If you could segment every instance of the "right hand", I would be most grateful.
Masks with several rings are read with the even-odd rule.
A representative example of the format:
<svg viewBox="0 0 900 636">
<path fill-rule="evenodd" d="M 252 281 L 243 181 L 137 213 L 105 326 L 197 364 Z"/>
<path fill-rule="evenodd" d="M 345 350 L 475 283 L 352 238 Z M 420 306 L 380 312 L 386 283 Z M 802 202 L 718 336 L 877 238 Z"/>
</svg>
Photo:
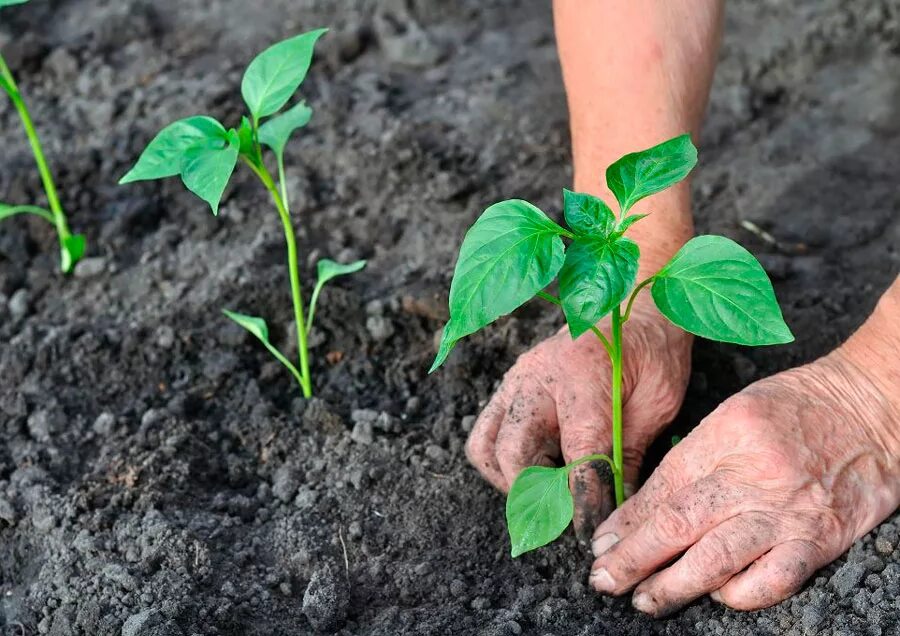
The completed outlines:
<svg viewBox="0 0 900 636">
<path fill-rule="evenodd" d="M 574 341 L 565 327 L 555 335 L 523 354 L 506 374 L 502 384 L 476 422 L 465 447 L 470 462 L 496 487 L 506 492 L 522 469 L 532 465 L 554 466 L 561 455 L 566 464 L 594 452 L 611 455 L 611 363 L 600 341 L 590 331 Z M 691 337 L 667 321 L 658 311 L 647 294 L 637 297 L 628 323 L 623 327 L 623 472 L 627 495 L 634 492 L 642 459 L 648 446 L 679 411 L 690 373 Z M 588 463 L 571 471 L 570 485 L 575 501 L 575 526 L 580 538 L 589 539 L 596 526 L 616 507 L 610 484 L 602 483 L 597 466 Z M 609 320 L 598 325 L 609 339 Z"/>
</svg>

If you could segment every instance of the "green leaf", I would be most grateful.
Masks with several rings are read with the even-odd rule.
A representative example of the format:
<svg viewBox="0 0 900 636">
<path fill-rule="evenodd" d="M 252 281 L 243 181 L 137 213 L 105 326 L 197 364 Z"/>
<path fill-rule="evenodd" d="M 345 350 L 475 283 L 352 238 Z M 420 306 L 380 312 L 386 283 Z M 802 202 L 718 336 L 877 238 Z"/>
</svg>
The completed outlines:
<svg viewBox="0 0 900 636">
<path fill-rule="evenodd" d="M 317 302 L 320 293 L 325 284 L 336 277 L 357 272 L 363 269 L 367 265 L 367 260 L 360 260 L 346 264 L 342 264 L 329 259 L 322 258 L 317 264 L 317 281 L 312 294 L 309 307 L 307 323 L 307 333 L 311 330 Z"/>
<path fill-rule="evenodd" d="M 585 193 L 578 193 L 563 189 L 563 196 L 565 221 L 576 234 L 594 236 L 605 237 L 614 229 L 616 222 L 615 215 L 602 199 Z"/>
<path fill-rule="evenodd" d="M 182 181 L 187 188 L 210 205 L 213 214 L 217 215 L 220 201 L 237 163 L 240 145 L 240 140 L 237 132 L 232 129 L 227 134 L 224 146 L 221 141 L 217 144 L 209 146 L 198 145 L 186 151 L 185 156 L 185 161 L 182 171 Z"/>
<path fill-rule="evenodd" d="M 438 352 L 429 370 L 429 374 L 433 372 L 443 364 L 455 346 L 459 339 L 454 336 L 456 328 L 451 318 L 445 325 L 443 330 Z"/>
<path fill-rule="evenodd" d="M 259 166 L 262 162 L 257 145 L 254 139 L 254 133 L 252 125 L 249 119 L 243 115 L 240 125 L 237 130 L 239 142 L 239 155 L 247 158 L 254 165 Z"/>
<path fill-rule="evenodd" d="M 559 289 L 562 306 L 573 339 L 581 335 L 626 298 L 634 285 L 639 263 L 639 248 L 635 242 L 625 237 L 617 237 L 610 239 L 597 239 L 578 237 L 568 248 L 563 266 L 559 273 Z"/>
<path fill-rule="evenodd" d="M 688 135 L 684 134 L 646 150 L 626 155 L 608 167 L 606 174 L 607 185 L 616 197 L 623 215 L 639 200 L 668 188 L 685 178 L 697 163 L 697 151 Z"/>
<path fill-rule="evenodd" d="M 312 110 L 302 101 L 280 115 L 269 120 L 260 126 L 259 133 L 259 141 L 273 150 L 277 157 L 281 158 L 283 154 L 285 145 L 294 131 L 305 126 L 311 120 Z"/>
<path fill-rule="evenodd" d="M 27 0 L 0 0 L 0 8 L 8 6 L 23 4 L 29 1 Z"/>
<path fill-rule="evenodd" d="M 547 544 L 559 537 L 572 520 L 574 509 L 573 499 L 568 486 L 568 471 L 565 467 L 559 468 L 533 466 L 525 469 L 518 475 L 507 496 L 506 511 L 507 524 L 512 546 L 511 553 L 513 558 Z"/>
<path fill-rule="evenodd" d="M 480 329 L 501 316 L 510 313 L 552 282 L 564 261 L 564 245 L 559 235 L 567 233 L 532 204 L 522 200 L 508 200 L 491 205 L 467 232 L 461 247 L 450 290 L 450 321 L 445 329 L 441 347 L 444 359 L 455 341 Z M 442 360 L 440 353 L 431 370 L 435 370 Z"/>
<path fill-rule="evenodd" d="M 269 332 L 266 322 L 261 318 L 230 311 L 225 308 L 223 314 L 258 338 L 274 357 L 288 369 L 302 386 L 304 385 L 301 375 L 294 365 L 275 347 L 269 342 Z"/>
<path fill-rule="evenodd" d="M 84 235 L 80 234 L 67 236 L 62 242 L 61 247 L 61 269 L 63 273 L 67 273 L 71 272 L 75 265 L 83 256 L 86 249 L 86 239 Z"/>
<path fill-rule="evenodd" d="M 143 180 L 159 179 L 180 174 L 186 187 L 210 205 L 214 215 L 218 213 L 218 207 L 221 197 L 235 167 L 240 146 L 240 135 L 232 129 L 228 131 L 215 119 L 204 116 L 195 116 L 175 122 L 162 130 L 149 144 L 134 167 L 119 180 L 120 184 Z"/>
<path fill-rule="evenodd" d="M 719 236 L 699 236 L 688 242 L 654 278 L 651 294 L 659 310 L 676 325 L 689 332 L 713 340 L 745 345 L 764 345 L 788 343 L 794 339 L 782 316 L 771 282 L 760 264 L 748 251 L 730 239 Z"/>
<path fill-rule="evenodd" d="M 255 121 L 275 113 L 285 105 L 303 81 L 310 66 L 315 43 L 328 29 L 317 29 L 280 42 L 268 48 L 257 56 L 248 66 L 243 77 L 241 89 L 245 101 Z"/>
</svg>

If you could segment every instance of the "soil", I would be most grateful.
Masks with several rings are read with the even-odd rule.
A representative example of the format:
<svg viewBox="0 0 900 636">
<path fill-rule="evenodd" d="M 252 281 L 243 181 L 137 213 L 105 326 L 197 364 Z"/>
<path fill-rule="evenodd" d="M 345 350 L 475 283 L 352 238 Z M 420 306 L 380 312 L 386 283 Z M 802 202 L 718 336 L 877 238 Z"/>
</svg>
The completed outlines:
<svg viewBox="0 0 900 636">
<path fill-rule="evenodd" d="M 89 256 L 67 280 L 57 273 L 55 235 L 42 221 L 18 219 L 0 225 L 0 634 L 163 636 L 341 633 L 359 635 L 900 634 L 900 517 L 888 520 L 814 578 L 798 596 L 766 611 L 740 614 L 702 600 L 667 620 L 653 621 L 633 611 L 627 599 L 599 598 L 586 587 L 590 554 L 570 533 L 552 547 L 511 560 L 501 498 L 466 464 L 462 449 L 468 426 L 515 357 L 559 327 L 560 315 L 535 303 L 462 343 L 441 372 L 427 377 L 458 244 L 465 229 L 490 202 L 518 195 L 558 214 L 560 188 L 571 182 L 566 111 L 547 2 L 499 0 L 458 1 L 37 0 L 2 12 L 0 43 L 32 107 L 74 228 L 89 236 Z M 656 457 L 720 401 L 753 380 L 825 354 L 860 324 L 898 270 L 900 141 L 900 1 L 732 0 L 695 183 L 698 229 L 732 236 L 757 253 L 771 275 L 797 343 L 758 350 L 699 342 L 685 407 L 656 449 Z M 332 26 L 303 90 L 316 115 L 287 153 L 308 286 L 317 256 L 370 259 L 366 272 L 340 280 L 323 294 L 313 340 L 316 399 L 303 401 L 290 377 L 255 341 L 218 313 L 223 307 L 267 317 L 278 345 L 290 350 L 290 305 L 279 223 L 260 186 L 240 170 L 217 219 L 175 180 L 125 187 L 114 185 L 153 134 L 169 121 L 202 111 L 234 124 L 243 110 L 238 87 L 246 61 L 272 41 L 320 25 Z M 0 195 L 13 203 L 40 200 L 40 184 L 13 112 L 0 105 Z M 775 245 L 744 228 L 749 220 L 775 237 Z"/>
</svg>

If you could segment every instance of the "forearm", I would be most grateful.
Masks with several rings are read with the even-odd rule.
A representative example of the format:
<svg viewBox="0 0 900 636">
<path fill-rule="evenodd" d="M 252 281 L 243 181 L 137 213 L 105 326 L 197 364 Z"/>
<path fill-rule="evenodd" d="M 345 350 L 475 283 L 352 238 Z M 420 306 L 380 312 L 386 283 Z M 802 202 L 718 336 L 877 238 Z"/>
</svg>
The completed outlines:
<svg viewBox="0 0 900 636">
<path fill-rule="evenodd" d="M 609 202 L 615 201 L 605 186 L 605 167 L 626 153 L 649 147 L 687 131 L 697 136 L 706 103 L 717 56 L 722 0 L 554 0 L 554 14 L 556 34 L 570 114 L 576 190 L 603 196 Z M 649 276 L 665 263 L 693 233 L 689 189 L 687 181 L 634 207 L 636 213 L 656 212 L 628 231 L 642 248 L 641 275 Z"/>
</svg>

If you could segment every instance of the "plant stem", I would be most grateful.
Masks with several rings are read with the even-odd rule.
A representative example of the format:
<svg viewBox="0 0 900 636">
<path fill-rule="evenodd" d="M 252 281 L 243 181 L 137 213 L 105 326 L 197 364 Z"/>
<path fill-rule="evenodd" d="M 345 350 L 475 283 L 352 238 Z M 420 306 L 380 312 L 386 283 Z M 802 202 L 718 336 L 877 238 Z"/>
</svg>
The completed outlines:
<svg viewBox="0 0 900 636">
<path fill-rule="evenodd" d="M 8 86 L 8 94 L 21 119 L 39 171 L 62 249 L 64 249 L 64 243 L 71 235 L 64 212 L 60 203 L 56 188 L 31 117 L 12 74 L 2 55 L 0 55 L 0 74 Z"/>
<path fill-rule="evenodd" d="M 623 475 L 623 430 L 622 407 L 622 320 L 620 309 L 617 305 L 612 311 L 611 318 L 612 353 L 611 357 L 612 367 L 612 387 L 611 391 L 612 419 L 613 473 L 617 508 L 625 501 Z"/>
<path fill-rule="evenodd" d="M 632 292 L 628 301 L 624 315 L 621 322 L 624 323 L 628 321 L 630 317 L 633 304 L 639 292 L 645 287 L 653 283 L 654 277 L 650 277 L 636 286 Z"/>
<path fill-rule="evenodd" d="M 305 398 L 312 398 L 312 389 L 307 340 L 307 334 L 300 283 L 296 239 L 288 210 L 272 177 L 264 165 L 255 165 L 249 161 L 245 161 L 259 178 L 270 194 L 275 204 L 282 222 L 287 247 L 289 272 L 300 362 L 301 386 Z"/>
<path fill-rule="evenodd" d="M 566 471 L 570 471 L 581 464 L 601 460 L 606 462 L 610 467 L 615 478 L 619 471 L 612 459 L 607 454 L 592 454 L 580 458 L 568 464 L 564 467 Z"/>
</svg>

